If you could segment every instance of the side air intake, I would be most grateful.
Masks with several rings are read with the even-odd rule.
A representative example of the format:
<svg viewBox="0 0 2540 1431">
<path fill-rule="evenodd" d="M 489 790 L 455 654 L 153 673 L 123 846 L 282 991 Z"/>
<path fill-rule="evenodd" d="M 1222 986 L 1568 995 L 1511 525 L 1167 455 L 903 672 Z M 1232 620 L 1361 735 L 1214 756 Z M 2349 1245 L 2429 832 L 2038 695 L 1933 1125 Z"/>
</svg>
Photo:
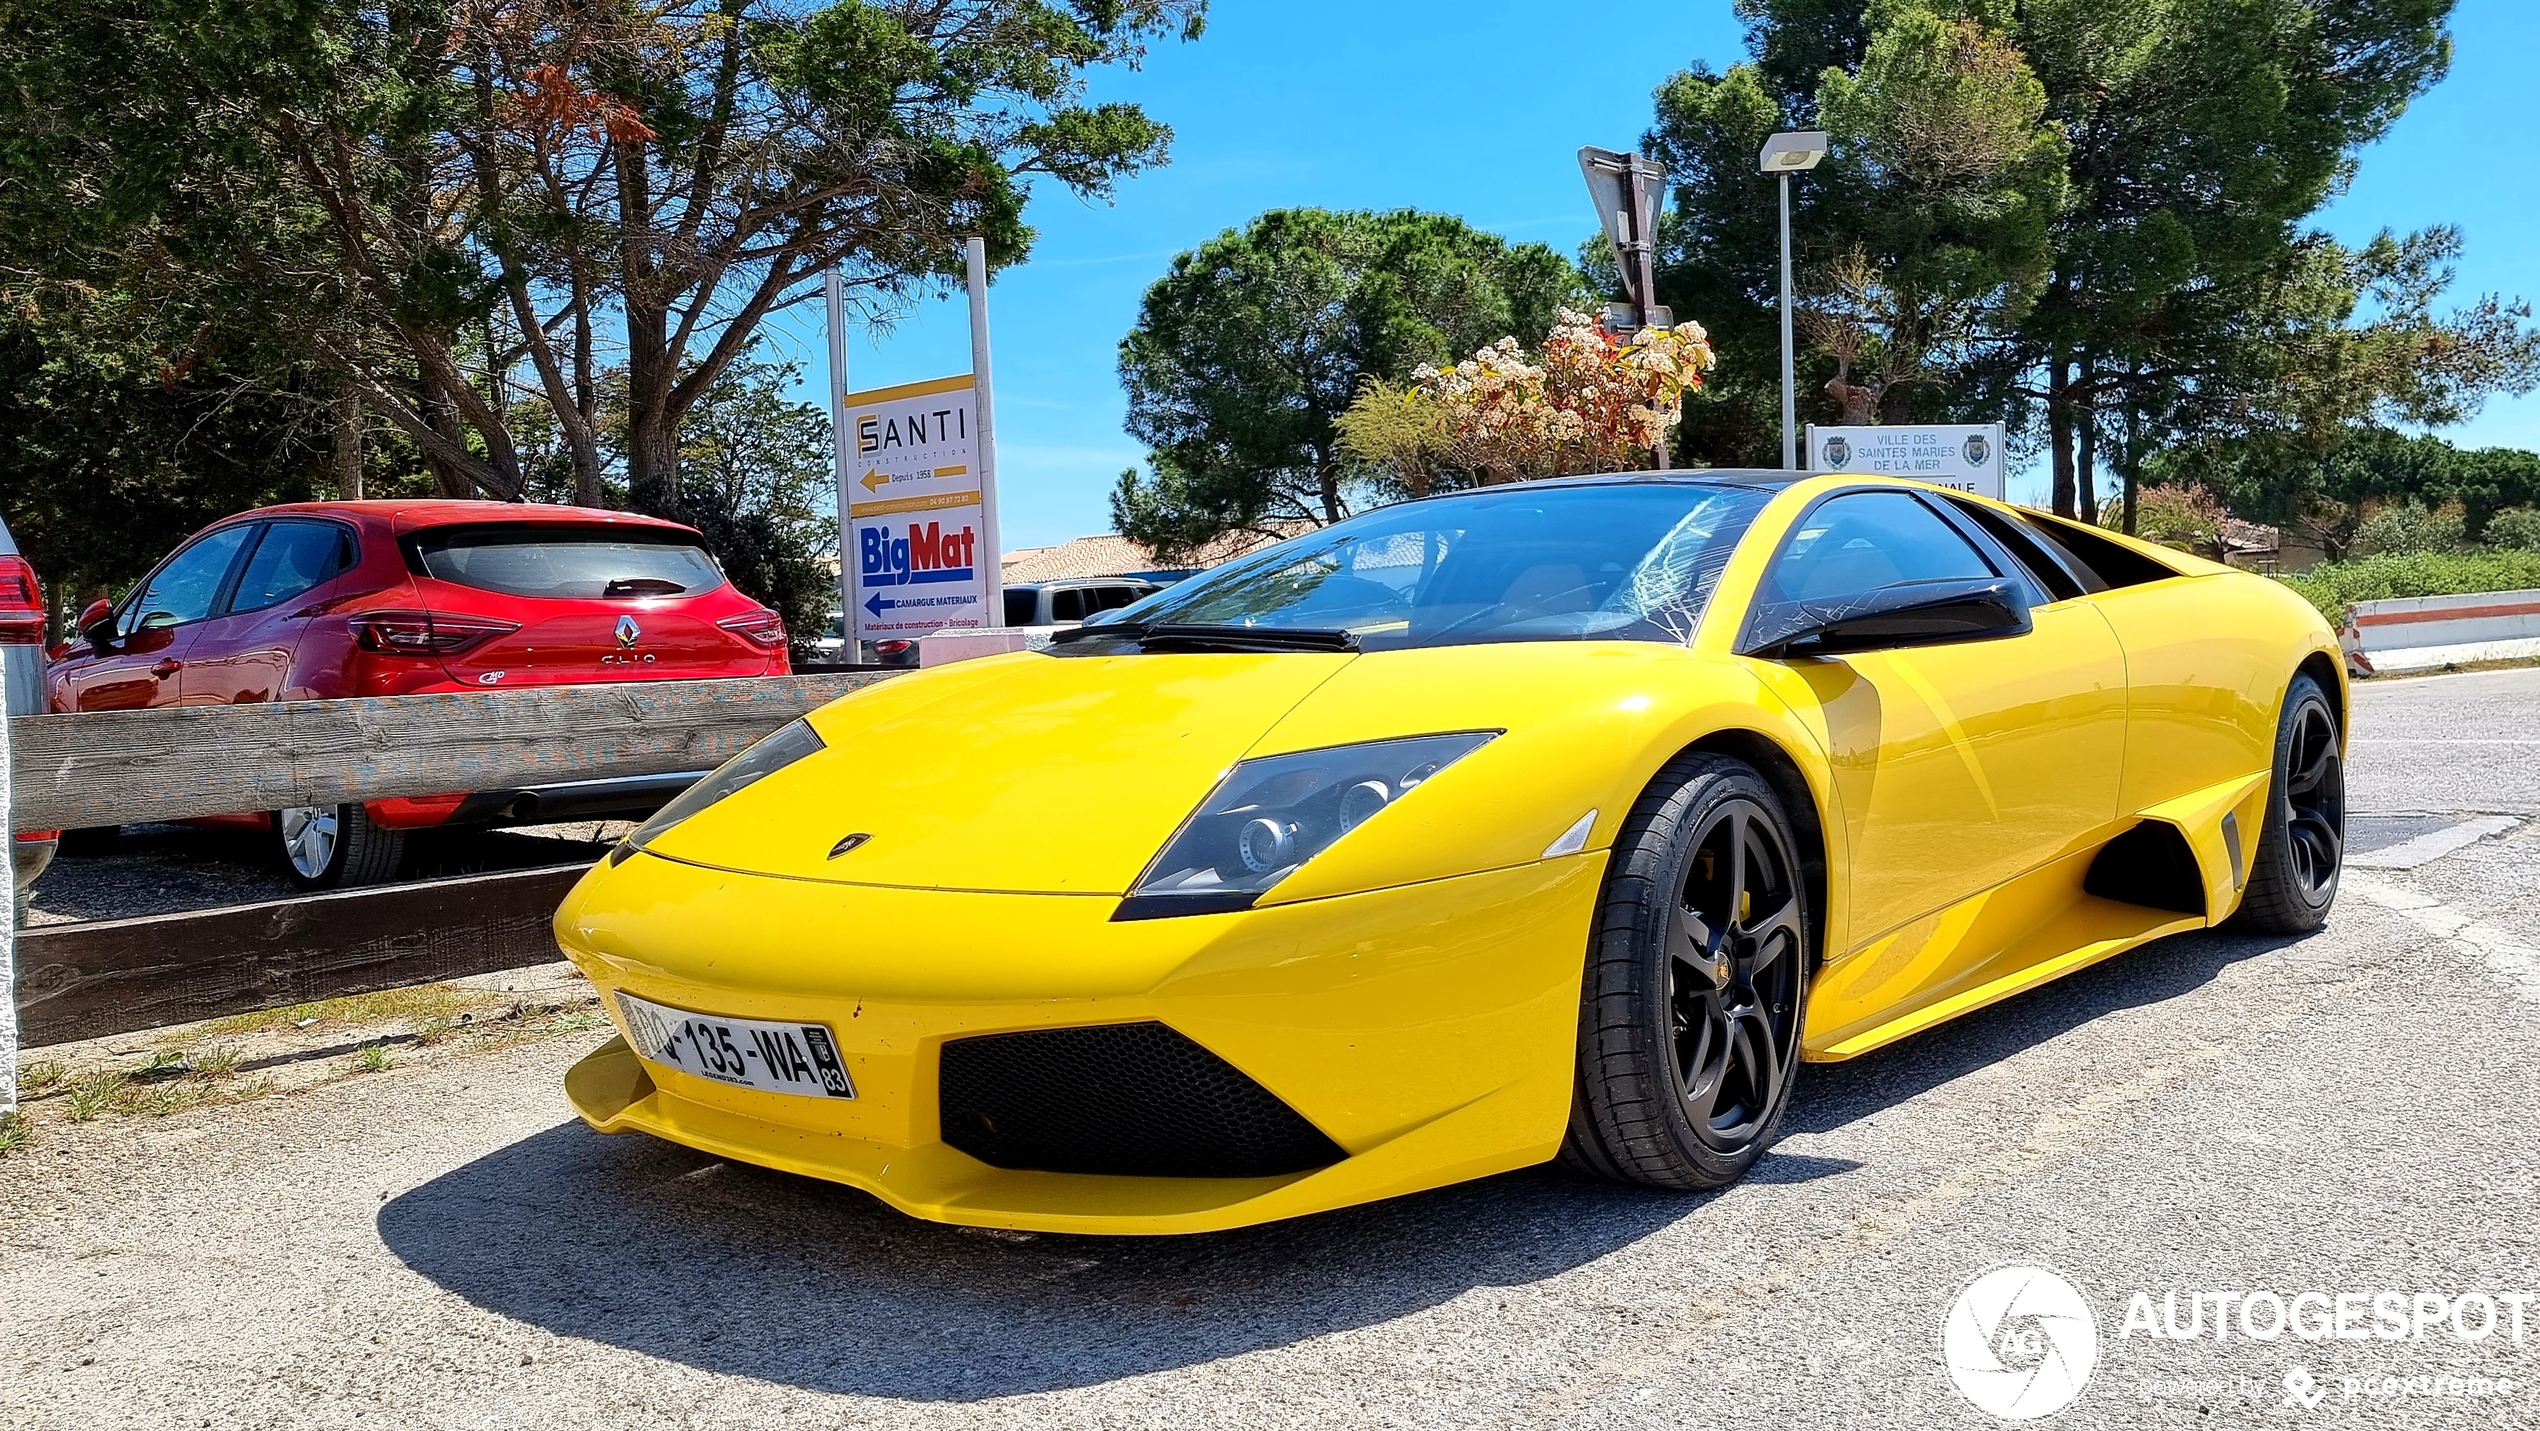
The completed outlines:
<svg viewBox="0 0 2540 1431">
<path fill-rule="evenodd" d="M 2182 833 L 2175 826 L 2160 820 L 2145 820 L 2109 841 L 2095 856 L 2085 875 L 2084 888 L 2088 894 L 2139 906 L 2201 916 L 2207 914 L 2203 874 Z"/>
<path fill-rule="evenodd" d="M 940 1070 L 941 1136 L 946 1143 L 992 1166 L 1020 1170 L 1167 1177 L 1253 1177 L 1297 1173 L 1339 1162 L 1346 1154 L 1311 1123 L 1241 1071 L 1186 1036 L 1158 1022 L 1033 1030 L 953 1040 L 942 1047 Z"/>
</svg>

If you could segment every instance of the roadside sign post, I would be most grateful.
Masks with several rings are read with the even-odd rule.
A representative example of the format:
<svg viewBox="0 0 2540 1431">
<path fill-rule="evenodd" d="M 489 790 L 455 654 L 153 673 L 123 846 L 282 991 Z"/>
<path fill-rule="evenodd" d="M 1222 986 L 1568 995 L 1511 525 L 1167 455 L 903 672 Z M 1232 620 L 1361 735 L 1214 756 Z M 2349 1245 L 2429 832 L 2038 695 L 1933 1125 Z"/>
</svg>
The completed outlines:
<svg viewBox="0 0 2540 1431">
<path fill-rule="evenodd" d="M 1808 470 L 1815 473 L 1861 473 L 1911 478 L 1998 500 L 2006 500 L 2005 424 L 1968 425 L 1820 426 L 1811 423 L 1807 429 Z"/>
<path fill-rule="evenodd" d="M 844 395 L 850 478 L 845 561 L 854 575 L 853 633 L 858 642 L 918 638 L 942 628 L 995 625 L 980 567 L 989 558 L 974 377 L 963 375 Z"/>
<path fill-rule="evenodd" d="M 965 244 L 966 272 L 969 302 L 983 543 L 981 578 L 986 613 L 981 625 L 1005 626 L 1001 563 L 1002 550 L 999 513 L 988 301 L 988 280 L 984 237 L 970 237 Z"/>
<path fill-rule="evenodd" d="M 1672 315 L 1655 303 L 1654 254 L 1657 223 L 1667 175 L 1662 165 L 1641 156 L 1586 146 L 1578 150 L 1578 162 L 1611 245 L 1629 298 L 1635 327 L 1672 327 Z M 1668 470 L 1671 464 L 1663 431 L 1655 450 L 1657 470 Z"/>
<path fill-rule="evenodd" d="M 845 639 L 843 653 L 849 663 L 861 662 L 862 651 L 853 631 L 857 599 L 856 566 L 850 553 L 851 514 L 849 458 L 844 409 L 848 378 L 848 348 L 841 273 L 834 265 L 823 273 L 830 362 L 829 393 L 833 435 L 833 479 L 837 516 L 841 634 Z"/>
<path fill-rule="evenodd" d="M 1004 625 L 984 240 L 973 238 L 966 245 L 974 372 L 862 392 L 845 390 L 844 320 L 834 274 L 831 288 L 832 370 L 842 376 L 833 398 L 841 543 L 841 587 L 850 641 L 912 640 L 945 628 L 977 628 Z"/>
</svg>

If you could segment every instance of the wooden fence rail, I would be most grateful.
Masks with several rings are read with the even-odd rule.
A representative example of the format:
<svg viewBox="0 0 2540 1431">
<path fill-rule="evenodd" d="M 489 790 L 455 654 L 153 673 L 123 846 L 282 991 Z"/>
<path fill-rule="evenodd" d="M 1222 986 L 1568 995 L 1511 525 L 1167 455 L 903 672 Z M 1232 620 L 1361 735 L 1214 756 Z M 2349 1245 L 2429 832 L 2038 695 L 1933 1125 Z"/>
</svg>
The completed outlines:
<svg viewBox="0 0 2540 1431">
<path fill-rule="evenodd" d="M 498 790 L 587 779 L 708 769 L 808 710 L 890 675 L 868 672 L 827 675 L 640 682 L 243 705 L 195 706 L 27 717 L 10 722 L 13 776 L 11 822 L 15 830 L 77 828 L 457 791 Z"/>
<path fill-rule="evenodd" d="M 575 865 L 406 883 L 194 912 L 32 927 L 18 932 L 17 1006 L 23 1041 L 33 1047 L 549 962 L 559 957 L 549 926 L 557 907 L 586 867 Z"/>
<path fill-rule="evenodd" d="M 457 791 L 503 790 L 600 778 L 705 770 L 815 707 L 895 673 L 871 671 L 729 680 L 647 682 L 29 717 L 8 722 L 12 829 L 77 828 Z M 548 921 L 583 868 L 574 865 L 427 881 L 171 915 L 30 927 L 17 934 L 15 1000 L 21 1043 L 38 1046 L 546 962 L 556 956 Z"/>
</svg>

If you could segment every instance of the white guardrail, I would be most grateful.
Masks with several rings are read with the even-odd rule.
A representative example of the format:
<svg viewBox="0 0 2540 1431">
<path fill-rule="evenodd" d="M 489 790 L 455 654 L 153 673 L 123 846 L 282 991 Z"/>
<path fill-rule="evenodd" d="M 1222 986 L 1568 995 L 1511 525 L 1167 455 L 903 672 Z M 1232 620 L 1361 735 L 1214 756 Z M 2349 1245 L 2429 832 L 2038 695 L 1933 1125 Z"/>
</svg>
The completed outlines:
<svg viewBox="0 0 2540 1431">
<path fill-rule="evenodd" d="M 2426 670 L 2456 664 L 2540 656 L 2540 590 L 2513 591 L 2358 602 L 2350 604 L 2347 623 L 2339 635 L 2350 667 L 2360 674 Z"/>
</svg>

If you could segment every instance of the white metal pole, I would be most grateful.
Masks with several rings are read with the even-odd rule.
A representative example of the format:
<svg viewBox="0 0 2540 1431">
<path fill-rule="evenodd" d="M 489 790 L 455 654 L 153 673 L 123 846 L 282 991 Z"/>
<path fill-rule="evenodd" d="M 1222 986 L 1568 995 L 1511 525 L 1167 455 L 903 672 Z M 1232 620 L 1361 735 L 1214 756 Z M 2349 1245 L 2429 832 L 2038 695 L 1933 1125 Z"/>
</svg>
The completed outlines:
<svg viewBox="0 0 2540 1431">
<path fill-rule="evenodd" d="M 977 422 L 983 532 L 979 557 L 986 609 L 982 626 L 1005 626 L 1001 566 L 1002 552 L 998 495 L 998 467 L 993 409 L 993 385 L 988 307 L 988 279 L 984 237 L 971 237 L 966 244 L 967 281 L 969 294 L 975 413 Z"/>
<path fill-rule="evenodd" d="M 834 265 L 823 273 L 830 363 L 829 369 L 830 407 L 833 429 L 833 465 L 838 529 L 839 585 L 844 643 L 840 654 L 850 663 L 860 662 L 862 651 L 856 636 L 857 590 L 858 581 L 851 512 L 852 501 L 851 444 L 846 428 L 844 399 L 847 389 L 848 347 L 841 275 Z"/>
<path fill-rule="evenodd" d="M 16 918 L 13 859 L 0 859 L 0 1115 L 16 1110 L 17 1062 L 19 1030 L 15 1006 L 15 942 Z M 12 777 L 5 702 L 0 702 L 0 843 L 0 855 L 13 855 L 15 838 L 11 811 Z M 6 661 L 34 658 L 39 647 L 0 648 L 0 686 L 6 686 Z"/>
<path fill-rule="evenodd" d="M 1793 292 L 1790 217 L 1790 175 L 1786 172 L 1779 176 L 1781 287 L 1780 306 L 1782 357 L 1782 390 L 1783 466 L 1785 470 L 1798 471 L 1793 323 Z"/>
</svg>

